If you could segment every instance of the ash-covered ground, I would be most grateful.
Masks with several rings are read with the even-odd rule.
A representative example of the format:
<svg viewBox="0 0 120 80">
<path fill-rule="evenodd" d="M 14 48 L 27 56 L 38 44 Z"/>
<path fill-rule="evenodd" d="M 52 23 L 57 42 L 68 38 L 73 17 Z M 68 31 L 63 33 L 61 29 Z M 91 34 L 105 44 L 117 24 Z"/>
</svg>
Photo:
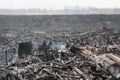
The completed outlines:
<svg viewBox="0 0 120 80">
<path fill-rule="evenodd" d="M 27 28 L 32 29 L 38 30 L 38 29 L 46 31 L 57 30 L 79 30 L 90 29 L 94 29 L 103 27 L 103 25 L 110 28 L 119 27 L 120 25 L 120 15 L 16 15 L 18 16 L 12 15 L 0 15 L 0 28 L 7 29 L 5 28 L 10 29 L 22 29 L 22 30 L 27 27 Z"/>
<path fill-rule="evenodd" d="M 26 15 L 22 16 L 8 15 L 10 16 L 1 15 L 0 18 L 0 73 L 0 80 L 119 80 L 120 78 L 120 21 L 119 23 L 120 15 L 41 15 L 37 16 L 33 15 L 25 16 Z"/>
</svg>

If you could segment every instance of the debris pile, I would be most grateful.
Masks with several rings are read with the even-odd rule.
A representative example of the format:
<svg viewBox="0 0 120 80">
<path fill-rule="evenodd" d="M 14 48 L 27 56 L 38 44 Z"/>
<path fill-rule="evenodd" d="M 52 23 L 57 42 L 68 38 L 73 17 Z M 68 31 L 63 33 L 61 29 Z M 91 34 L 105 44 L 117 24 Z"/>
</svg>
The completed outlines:
<svg viewBox="0 0 120 80">
<path fill-rule="evenodd" d="M 49 42 L 49 46 L 46 40 L 45 42 L 44 40 L 43 44 L 36 49 L 34 50 L 30 50 L 31 48 L 28 50 L 30 51 L 31 54 L 29 55 L 28 56 L 29 52 L 25 52 L 26 48 L 17 48 L 20 50 L 15 60 L 9 61 L 8 62 L 5 66 L 0 68 L 0 80 L 119 80 L 120 78 L 120 57 L 117 55 L 120 55 L 120 36 L 115 34 L 119 34 L 118 32 L 113 34 L 112 31 L 106 32 L 102 31 L 104 32 L 94 32 L 87 34 L 77 36 L 80 38 L 74 39 L 73 40 L 71 39 L 66 41 L 66 44 L 65 44 L 61 46 L 63 48 L 53 48 L 53 43 L 51 42 Z M 31 44 L 30 46 L 26 46 L 24 43 L 24 47 L 31 47 Z M 26 53 L 27 55 L 25 56 L 23 56 L 23 51 L 25 55 Z M 21 55 L 22 55 L 22 57 L 18 57 Z M 110 35 L 109 36 L 109 37 L 106 36 Z M 110 43 L 112 42 L 113 44 Z M 81 45 L 84 44 L 86 45 Z M 111 37 L 112 35 L 112 39 Z M 22 54 L 21 52 L 22 50 Z"/>
</svg>

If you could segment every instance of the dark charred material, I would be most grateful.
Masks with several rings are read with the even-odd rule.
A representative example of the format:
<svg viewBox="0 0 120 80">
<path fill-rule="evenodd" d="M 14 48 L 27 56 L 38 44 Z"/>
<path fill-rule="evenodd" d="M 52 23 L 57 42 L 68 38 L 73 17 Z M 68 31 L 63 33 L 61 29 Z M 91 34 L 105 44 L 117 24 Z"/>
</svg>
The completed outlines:
<svg viewBox="0 0 120 80">
<path fill-rule="evenodd" d="M 26 42 L 24 43 L 19 43 L 18 54 L 20 59 L 21 58 L 27 56 L 33 53 L 31 52 L 32 50 L 32 46 L 31 42 Z"/>
<path fill-rule="evenodd" d="M 63 36 L 59 34 L 60 33 L 56 31 L 57 35 L 51 36 L 50 37 L 47 35 L 43 37 L 45 38 L 42 43 L 42 45 L 40 42 L 41 40 L 38 35 L 39 34 L 35 35 L 37 38 L 37 44 L 35 44 L 36 40 L 33 39 L 35 38 L 30 38 L 31 40 L 30 41 L 22 42 L 18 44 L 18 48 L 16 47 L 11 47 L 10 45 L 4 46 L 6 47 L 1 50 L 1 55 L 4 56 L 6 60 L 5 60 L 1 58 L 3 61 L 2 65 L 3 64 L 0 68 L 0 80 L 119 80 L 120 78 L 120 42 L 119 29 L 115 30 L 116 29 L 109 29 L 104 27 L 103 30 L 88 32 L 79 33 L 75 32 L 69 33 L 70 36 L 65 37 L 67 36 L 64 35 L 68 33 L 66 31 Z M 16 43 L 18 43 L 19 40 L 16 40 Z M 7 54 L 6 57 L 5 57 L 5 53 Z M 10 60 L 9 57 L 12 56 Z M 16 46 L 17 44 L 13 45 Z M 7 64 L 4 63 L 6 62 Z"/>
</svg>

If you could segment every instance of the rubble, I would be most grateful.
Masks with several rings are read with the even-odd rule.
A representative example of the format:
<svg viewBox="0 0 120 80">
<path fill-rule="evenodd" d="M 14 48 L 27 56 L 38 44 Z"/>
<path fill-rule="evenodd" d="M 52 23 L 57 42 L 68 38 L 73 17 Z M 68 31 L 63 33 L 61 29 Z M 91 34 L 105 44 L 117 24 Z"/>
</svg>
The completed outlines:
<svg viewBox="0 0 120 80">
<path fill-rule="evenodd" d="M 49 40 L 45 39 L 41 45 L 36 45 L 35 49 L 31 47 L 32 45 L 33 44 L 28 45 L 24 45 L 25 48 L 17 47 L 15 48 L 18 49 L 18 52 L 13 50 L 12 54 L 13 53 L 15 58 L 11 60 L 9 59 L 7 60 L 8 64 L 5 65 L 0 67 L 0 80 L 119 80 L 120 78 L 120 37 L 119 32 L 109 30 L 111 31 L 105 32 L 107 31 L 92 32 L 84 33 L 86 34 L 76 35 L 79 36 L 75 39 L 70 38 L 72 37 L 67 38 L 65 42 L 65 37 L 64 37 L 60 37 L 60 40 L 54 36 L 53 38 Z M 7 54 L 10 55 L 10 51 L 11 50 L 7 50 Z M 26 52 L 27 48 L 30 47 L 27 53 Z M 26 56 L 24 57 L 18 57 L 20 56 Z M 22 45 L 24 44 L 22 41 Z M 61 40 L 63 38 L 62 42 Z M 16 58 L 15 56 L 16 53 Z"/>
</svg>

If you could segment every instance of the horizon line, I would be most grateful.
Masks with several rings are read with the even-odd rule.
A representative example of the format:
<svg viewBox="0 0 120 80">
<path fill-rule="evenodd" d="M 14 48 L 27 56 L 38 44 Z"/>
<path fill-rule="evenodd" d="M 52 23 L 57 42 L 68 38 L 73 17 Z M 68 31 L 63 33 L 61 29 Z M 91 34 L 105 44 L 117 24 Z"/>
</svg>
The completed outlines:
<svg viewBox="0 0 120 80">
<path fill-rule="evenodd" d="M 59 9 L 47 8 L 11 8 L 13 9 L 7 8 L 0 8 L 0 10 L 68 10 L 66 9 L 70 10 L 73 10 L 78 9 L 76 10 L 85 9 L 120 9 L 119 7 L 109 8 L 104 8 L 92 7 L 77 7 L 76 9 L 76 6 L 68 6 L 70 7 L 66 7 Z"/>
</svg>

